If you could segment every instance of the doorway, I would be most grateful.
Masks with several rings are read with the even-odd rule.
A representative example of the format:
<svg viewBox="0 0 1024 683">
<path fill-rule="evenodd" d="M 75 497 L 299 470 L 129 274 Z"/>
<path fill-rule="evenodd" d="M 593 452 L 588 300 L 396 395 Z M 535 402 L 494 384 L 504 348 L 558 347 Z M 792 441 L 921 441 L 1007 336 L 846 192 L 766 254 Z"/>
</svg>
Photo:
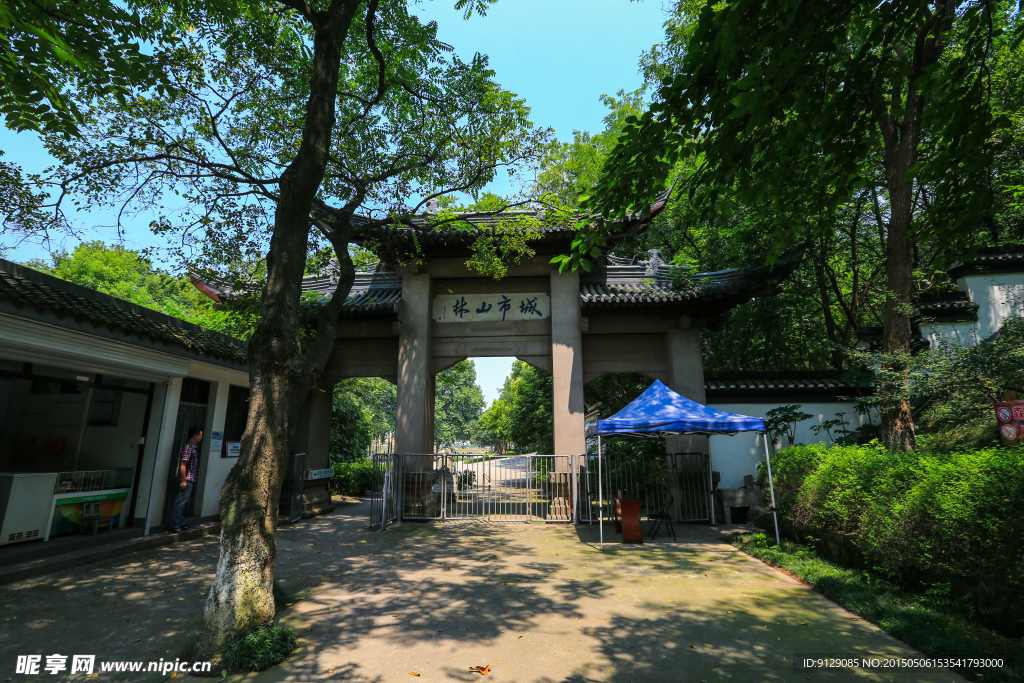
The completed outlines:
<svg viewBox="0 0 1024 683">
<path fill-rule="evenodd" d="M 169 460 L 169 465 L 163 511 L 163 520 L 169 521 L 171 508 L 180 488 L 178 473 L 180 466 L 180 454 L 188 438 L 188 431 L 193 425 L 205 429 L 211 386 L 210 382 L 186 377 L 182 382 L 181 393 L 172 441 L 173 447 L 172 456 Z M 185 517 L 194 516 L 195 501 L 199 497 L 194 493 L 186 506 Z"/>
</svg>

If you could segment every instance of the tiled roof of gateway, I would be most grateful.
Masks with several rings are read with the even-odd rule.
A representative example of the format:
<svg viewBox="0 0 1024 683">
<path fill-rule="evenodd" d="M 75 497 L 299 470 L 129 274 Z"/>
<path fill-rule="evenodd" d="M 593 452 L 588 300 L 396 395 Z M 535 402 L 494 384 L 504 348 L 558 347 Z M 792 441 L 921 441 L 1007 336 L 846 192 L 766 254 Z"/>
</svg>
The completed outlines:
<svg viewBox="0 0 1024 683">
<path fill-rule="evenodd" d="M 585 308 L 684 306 L 695 313 L 714 317 L 754 297 L 774 293 L 774 288 L 798 266 L 803 252 L 790 252 L 772 265 L 755 268 L 736 269 L 707 273 L 690 273 L 684 269 L 666 264 L 661 258 L 660 250 L 650 250 L 648 260 L 625 259 L 613 256 L 604 257 L 594 267 L 592 272 L 581 277 L 580 293 L 581 305 Z M 401 297 L 401 279 L 395 272 L 379 268 L 376 272 L 358 272 L 341 315 L 395 314 Z M 303 279 L 303 291 L 331 295 L 336 282 L 331 275 L 308 276 Z"/>
<path fill-rule="evenodd" d="M 344 305 L 342 315 L 366 315 L 380 313 L 397 313 L 397 303 L 401 300 L 401 279 L 394 271 L 381 270 L 373 272 L 356 272 L 354 281 Z M 304 276 L 302 286 L 303 292 L 314 292 L 330 296 L 334 290 L 337 281 L 331 276 Z"/>
<path fill-rule="evenodd" d="M 102 328 L 144 341 L 157 342 L 168 347 L 167 352 L 172 353 L 185 351 L 242 366 L 247 363 L 245 344 L 238 340 L 183 321 L 7 261 L 0 259 L 0 304 L 10 304 L 0 308 L 17 315 L 28 310 L 41 314 L 51 314 L 60 319 L 72 320 L 98 329 Z"/>
<path fill-rule="evenodd" d="M 669 305 L 683 303 L 704 304 L 715 307 L 714 313 L 724 312 L 723 308 L 737 305 L 755 297 L 773 293 L 774 287 L 792 273 L 802 258 L 802 251 L 790 252 L 770 266 L 727 270 L 704 273 L 692 273 L 680 267 L 670 266 L 661 260 L 660 250 L 651 250 L 648 260 L 635 263 L 612 257 L 581 279 L 581 299 L 584 307 L 624 307 Z"/>
<path fill-rule="evenodd" d="M 839 371 L 740 372 L 705 372 L 705 387 L 708 401 L 748 400 L 757 399 L 780 401 L 809 402 L 817 400 L 835 400 L 841 397 L 861 396 L 872 393 L 873 386 L 860 384 Z"/>
</svg>

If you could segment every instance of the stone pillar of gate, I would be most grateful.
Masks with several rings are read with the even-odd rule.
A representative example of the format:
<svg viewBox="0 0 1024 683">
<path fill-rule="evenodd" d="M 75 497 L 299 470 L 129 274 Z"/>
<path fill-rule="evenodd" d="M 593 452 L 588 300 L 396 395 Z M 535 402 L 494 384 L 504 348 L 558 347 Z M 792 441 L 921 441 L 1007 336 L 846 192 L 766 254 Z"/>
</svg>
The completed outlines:
<svg viewBox="0 0 1024 683">
<path fill-rule="evenodd" d="M 422 452 L 429 453 L 433 453 L 435 445 L 435 419 L 436 397 L 436 375 L 428 375 L 424 395 L 425 433 L 425 438 L 427 449 Z"/>
<path fill-rule="evenodd" d="M 333 390 L 334 384 L 312 389 L 299 415 L 290 444 L 290 450 L 294 453 L 305 453 L 304 470 L 323 470 L 330 467 L 329 453 Z M 305 482 L 303 497 L 303 516 L 327 513 L 333 508 L 329 488 L 329 477 Z M 286 475 L 290 479 L 293 473 L 289 471 Z"/>
<path fill-rule="evenodd" d="M 560 272 L 554 267 L 551 272 L 551 328 L 554 435 L 554 453 L 561 455 L 583 454 L 586 450 L 584 416 L 582 348 L 579 278 L 578 272 Z M 563 458 L 557 458 L 556 471 L 568 471 L 568 462 Z"/>
<path fill-rule="evenodd" d="M 433 379 L 430 367 L 431 317 L 431 279 L 429 274 L 410 267 L 402 273 L 402 298 L 399 305 L 399 336 L 395 447 L 397 453 L 425 454 L 433 451 L 432 411 L 433 407 Z M 406 458 L 406 469 L 424 469 L 422 461 L 428 458 Z"/>
<path fill-rule="evenodd" d="M 680 321 L 680 327 L 666 332 L 667 353 L 669 370 L 669 387 L 680 395 L 702 404 L 706 404 L 706 396 L 699 328 L 691 326 L 688 317 Z M 666 453 L 693 452 L 708 453 L 708 438 L 704 436 L 683 436 L 666 438 Z"/>
</svg>

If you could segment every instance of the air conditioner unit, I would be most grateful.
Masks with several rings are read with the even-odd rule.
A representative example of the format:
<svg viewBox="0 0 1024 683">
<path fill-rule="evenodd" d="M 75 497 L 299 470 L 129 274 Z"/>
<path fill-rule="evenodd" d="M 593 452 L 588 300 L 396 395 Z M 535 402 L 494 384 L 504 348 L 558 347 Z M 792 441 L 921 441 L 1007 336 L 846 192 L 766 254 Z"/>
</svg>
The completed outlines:
<svg viewBox="0 0 1024 683">
<path fill-rule="evenodd" d="M 0 545 L 40 539 L 46 536 L 46 526 L 52 505 L 55 484 L 58 474 L 52 473 L 0 473 Z"/>
</svg>

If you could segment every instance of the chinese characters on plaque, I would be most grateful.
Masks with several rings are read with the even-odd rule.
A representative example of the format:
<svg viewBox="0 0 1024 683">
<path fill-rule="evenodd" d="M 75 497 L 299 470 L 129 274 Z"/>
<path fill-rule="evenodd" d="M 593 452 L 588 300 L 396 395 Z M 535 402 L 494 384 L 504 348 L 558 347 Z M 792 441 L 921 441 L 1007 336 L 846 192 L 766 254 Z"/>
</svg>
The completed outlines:
<svg viewBox="0 0 1024 683">
<path fill-rule="evenodd" d="M 436 296 L 433 302 L 433 319 L 437 322 L 492 322 L 534 320 L 546 319 L 550 317 L 550 296 L 546 293 L 510 293 L 506 294 L 456 294 Z"/>
<path fill-rule="evenodd" d="M 996 410 L 997 424 L 1000 433 L 1002 444 L 1007 445 L 1024 445 L 1024 401 L 1007 401 L 993 404 Z"/>
</svg>

